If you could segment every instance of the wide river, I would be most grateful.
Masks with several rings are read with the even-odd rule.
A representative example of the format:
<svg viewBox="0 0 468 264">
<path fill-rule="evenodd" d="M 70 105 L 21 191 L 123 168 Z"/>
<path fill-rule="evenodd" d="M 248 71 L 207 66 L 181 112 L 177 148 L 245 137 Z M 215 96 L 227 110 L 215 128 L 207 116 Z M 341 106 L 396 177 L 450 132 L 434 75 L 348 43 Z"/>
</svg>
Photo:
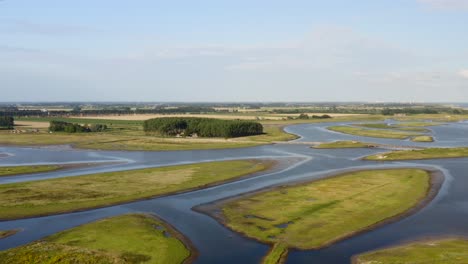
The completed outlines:
<svg viewBox="0 0 468 264">
<path fill-rule="evenodd" d="M 280 161 L 280 166 L 274 171 L 264 173 L 257 176 L 213 187 L 186 193 L 80 212 L 10 221 L 0 222 L 0 230 L 19 229 L 24 231 L 0 241 L 0 250 L 22 245 L 66 229 L 102 218 L 132 212 L 143 212 L 157 215 L 171 224 L 191 240 L 200 253 L 195 263 L 258 263 L 268 250 L 267 246 L 241 236 L 229 230 L 207 215 L 192 211 L 193 207 L 266 187 L 310 179 L 314 179 L 354 169 L 362 169 L 400 167 L 418 167 L 439 169 L 444 173 L 446 178 L 438 195 L 428 206 L 414 214 L 401 220 L 339 242 L 325 249 L 312 251 L 291 251 L 287 263 L 349 263 L 352 255 L 410 240 L 428 237 L 454 235 L 468 235 L 468 190 L 468 158 L 396 162 L 384 162 L 362 161 L 360 157 L 389 150 L 381 149 L 313 149 L 305 144 L 277 144 L 243 149 L 154 152 L 77 150 L 62 146 L 35 148 L 13 147 L 0 147 L 0 161 L 0 166 L 59 163 L 110 162 L 120 163 L 88 168 L 78 168 L 64 171 L 7 177 L 0 177 L 0 184 L 60 177 L 69 177 L 91 173 L 221 160 L 255 158 L 272 158 Z M 287 127 L 286 131 L 302 136 L 296 143 L 341 140 L 355 140 L 400 146 L 430 146 L 445 147 L 468 146 L 468 122 L 460 122 L 430 127 L 436 143 L 416 143 L 409 141 L 371 138 L 347 135 L 328 131 L 327 126 L 344 124 L 338 123 L 295 125 Z"/>
</svg>

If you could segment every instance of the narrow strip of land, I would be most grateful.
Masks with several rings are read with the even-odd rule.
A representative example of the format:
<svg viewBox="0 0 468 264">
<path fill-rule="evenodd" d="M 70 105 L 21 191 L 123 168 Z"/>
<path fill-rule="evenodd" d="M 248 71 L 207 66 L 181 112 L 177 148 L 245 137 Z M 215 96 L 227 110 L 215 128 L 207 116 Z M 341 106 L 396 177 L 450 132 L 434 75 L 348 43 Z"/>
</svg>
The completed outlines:
<svg viewBox="0 0 468 264">
<path fill-rule="evenodd" d="M 92 174 L 88 175 L 0 185 L 0 219 L 12 219 L 60 213 L 100 207 L 184 191 L 211 186 L 269 169 L 276 163 L 271 160 L 235 160 L 229 161 L 212 162 L 125 171 Z"/>
<path fill-rule="evenodd" d="M 0 239 L 2 239 L 13 235 L 19 232 L 21 230 L 5 230 L 7 231 L 0 230 Z"/>
<path fill-rule="evenodd" d="M 0 263 L 7 263 L 125 263 L 146 263 L 163 264 L 170 263 L 177 264 L 191 262 L 196 255 L 196 251 L 184 237 L 174 229 L 165 223 L 149 215 L 133 214 L 104 219 L 68 230 L 48 237 L 42 240 L 23 246 L 0 252 Z"/>
<path fill-rule="evenodd" d="M 357 127 L 347 126 L 332 126 L 327 128 L 333 132 L 338 132 L 352 135 L 370 137 L 380 138 L 399 139 L 406 139 L 413 136 L 418 136 L 421 134 L 412 132 L 398 131 L 391 130 L 375 129 L 370 129 Z"/>
<path fill-rule="evenodd" d="M 417 136 L 412 138 L 411 137 L 411 141 L 416 142 L 434 142 L 434 138 L 431 136 Z"/>
<path fill-rule="evenodd" d="M 396 151 L 385 153 L 377 154 L 365 157 L 364 160 L 385 161 L 408 160 L 436 159 L 447 158 L 457 158 L 468 157 L 468 147 L 462 147 L 458 148 L 430 148 L 415 150 L 410 150 Z"/>
<path fill-rule="evenodd" d="M 378 144 L 360 142 L 358 141 L 336 141 L 332 142 L 322 143 L 315 146 L 312 148 L 323 149 L 329 149 L 348 148 L 371 148 L 378 147 Z"/>
<path fill-rule="evenodd" d="M 284 244 L 280 243 L 276 243 L 270 250 L 267 255 L 263 258 L 262 263 L 263 264 L 282 264 L 286 262 L 287 258 L 288 250 L 288 246 Z"/>
<path fill-rule="evenodd" d="M 457 238 L 451 238 L 447 239 L 419 241 L 394 247 L 366 253 L 353 257 L 352 263 L 356 264 L 379 263 L 400 263 L 423 264 L 429 263 L 440 264 L 463 264 L 468 263 L 468 240 Z"/>
</svg>

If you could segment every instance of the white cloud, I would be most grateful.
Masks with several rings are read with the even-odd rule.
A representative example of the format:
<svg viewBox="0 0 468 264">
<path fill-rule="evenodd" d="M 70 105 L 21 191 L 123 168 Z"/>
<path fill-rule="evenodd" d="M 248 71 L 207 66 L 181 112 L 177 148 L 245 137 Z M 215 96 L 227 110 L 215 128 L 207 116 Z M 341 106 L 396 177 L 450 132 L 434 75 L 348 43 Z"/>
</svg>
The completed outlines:
<svg viewBox="0 0 468 264">
<path fill-rule="evenodd" d="M 468 0 L 417 0 L 417 2 L 422 3 L 420 4 L 426 5 L 432 8 L 438 9 L 451 10 L 459 10 L 463 9 L 464 10 L 468 10 Z"/>
<path fill-rule="evenodd" d="M 468 69 L 463 69 L 459 71 L 458 74 L 460 76 L 463 78 L 464 78 L 468 79 Z"/>
</svg>

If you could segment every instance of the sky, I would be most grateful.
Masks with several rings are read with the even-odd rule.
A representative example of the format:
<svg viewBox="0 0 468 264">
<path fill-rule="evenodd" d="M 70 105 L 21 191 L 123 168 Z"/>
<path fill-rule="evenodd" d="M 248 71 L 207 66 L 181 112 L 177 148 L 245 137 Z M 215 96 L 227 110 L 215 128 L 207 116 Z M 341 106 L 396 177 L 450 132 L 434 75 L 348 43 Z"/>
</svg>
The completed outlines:
<svg viewBox="0 0 468 264">
<path fill-rule="evenodd" d="M 376 102 L 468 102 L 468 0 L 291 0 L 287 1 L 267 0 L 185 0 L 158 1 L 154 0 L 83 0 L 75 1 L 53 0 L 0 0 L 0 102 L 27 101 L 84 101 L 273 102 L 363 101 Z"/>
</svg>

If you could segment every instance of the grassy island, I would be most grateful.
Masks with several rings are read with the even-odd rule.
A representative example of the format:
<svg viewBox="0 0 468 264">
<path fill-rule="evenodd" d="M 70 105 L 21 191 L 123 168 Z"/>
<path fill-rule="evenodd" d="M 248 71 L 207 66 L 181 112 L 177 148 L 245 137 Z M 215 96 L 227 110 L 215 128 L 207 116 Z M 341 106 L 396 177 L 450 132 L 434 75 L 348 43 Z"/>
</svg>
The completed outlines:
<svg viewBox="0 0 468 264">
<path fill-rule="evenodd" d="M 353 264 L 360 264 L 381 263 L 384 264 L 396 263 L 407 264 L 423 264 L 427 263 L 438 264 L 463 264 L 468 263 L 468 240 L 453 238 L 452 239 L 434 240 L 429 240 L 411 243 L 395 247 L 362 254 L 353 258 Z"/>
<path fill-rule="evenodd" d="M 270 253 L 281 257 L 282 248 L 315 249 L 321 248 L 353 235 L 402 216 L 418 208 L 427 200 L 432 199 L 431 188 L 433 179 L 428 171 L 417 169 L 388 169 L 351 172 L 329 178 L 291 186 L 283 186 L 220 202 L 217 206 L 221 207 L 222 214 L 216 216 L 230 228 L 249 237 L 268 244 L 276 245 Z M 267 255 L 266 259 L 278 259 Z"/>
<path fill-rule="evenodd" d="M 235 160 L 231 161 L 212 162 L 124 171 L 112 172 L 36 181 L 0 185 L 0 219 L 13 219 L 66 212 L 106 206 L 147 198 L 206 187 L 228 181 L 270 168 L 274 165 L 274 161 L 258 160 Z"/>
<path fill-rule="evenodd" d="M 415 150 L 411 150 L 395 151 L 391 152 L 372 155 L 364 158 L 366 160 L 384 161 L 407 160 L 432 159 L 449 158 L 457 158 L 468 157 L 468 147 L 462 147 L 458 148 L 430 148 Z"/>
<path fill-rule="evenodd" d="M 377 147 L 377 145 L 375 144 L 359 142 L 360 141 L 334 141 L 336 142 L 323 143 L 313 147 L 313 148 L 322 149 L 326 149 L 345 148 L 370 148 Z"/>
<path fill-rule="evenodd" d="M 411 141 L 416 142 L 434 142 L 434 138 L 431 136 L 416 136 L 411 139 Z"/>
<path fill-rule="evenodd" d="M 401 131 L 388 130 L 378 129 L 371 129 L 358 127 L 346 126 L 332 126 L 328 128 L 329 130 L 342 133 L 359 136 L 372 137 L 380 138 L 399 139 L 405 139 L 414 136 L 418 136 L 421 134 L 411 132 Z"/>
<path fill-rule="evenodd" d="M 97 263 L 101 264 L 108 263 L 143 263 L 162 264 L 169 263 L 178 264 L 188 260 L 196 254 L 191 252 L 188 244 L 178 232 L 163 222 L 151 216 L 139 214 L 132 214 L 104 219 L 68 230 L 48 237 L 42 240 L 31 243 L 27 245 L 0 252 L 0 263 Z"/>
</svg>

